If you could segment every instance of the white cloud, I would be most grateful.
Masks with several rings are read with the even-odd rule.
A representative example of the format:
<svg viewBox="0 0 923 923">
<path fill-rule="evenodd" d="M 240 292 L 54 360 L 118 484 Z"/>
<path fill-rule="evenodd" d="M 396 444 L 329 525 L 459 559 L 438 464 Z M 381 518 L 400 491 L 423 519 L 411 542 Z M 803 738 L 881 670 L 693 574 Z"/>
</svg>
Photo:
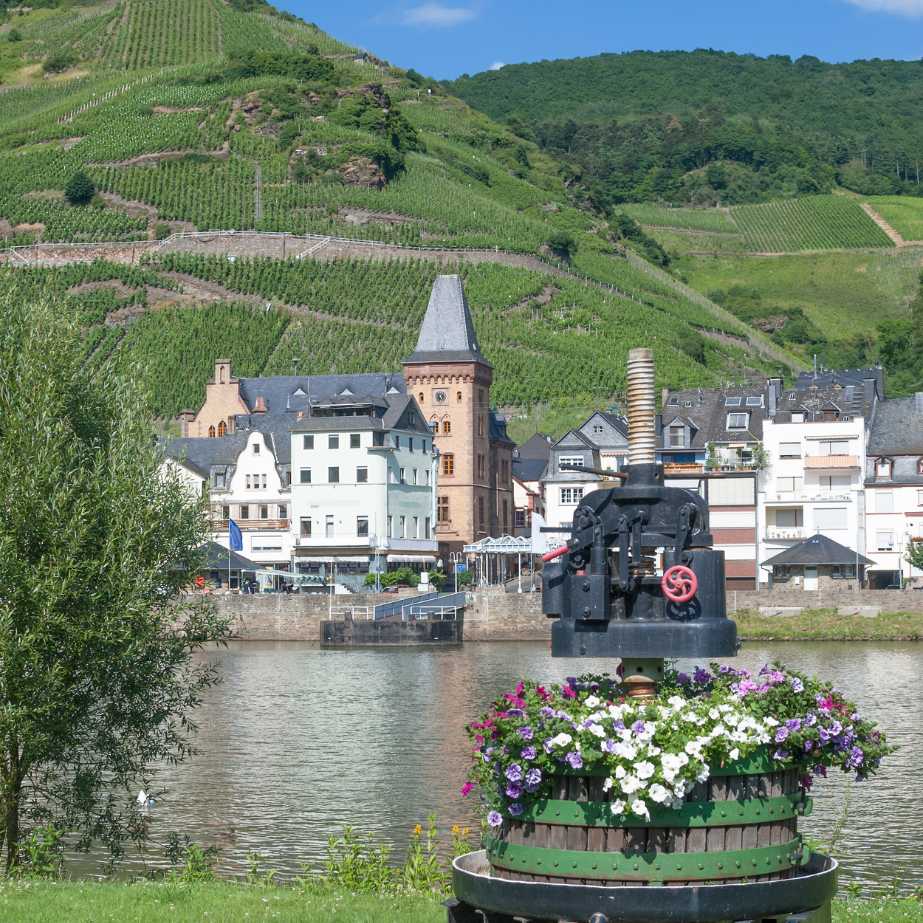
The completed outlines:
<svg viewBox="0 0 923 923">
<path fill-rule="evenodd" d="M 470 7 L 456 6 L 448 6 L 438 2 L 427 2 L 406 11 L 403 16 L 403 22 L 408 25 L 428 27 L 453 27 L 473 19 L 477 16 L 476 10 Z"/>
<path fill-rule="evenodd" d="M 910 17 L 923 17 L 923 0 L 846 0 L 851 4 L 870 11 L 889 13 Z"/>
<path fill-rule="evenodd" d="M 497 62 L 492 63 L 488 69 L 491 71 L 498 71 L 505 67 L 505 62 L 495 61 Z"/>
</svg>

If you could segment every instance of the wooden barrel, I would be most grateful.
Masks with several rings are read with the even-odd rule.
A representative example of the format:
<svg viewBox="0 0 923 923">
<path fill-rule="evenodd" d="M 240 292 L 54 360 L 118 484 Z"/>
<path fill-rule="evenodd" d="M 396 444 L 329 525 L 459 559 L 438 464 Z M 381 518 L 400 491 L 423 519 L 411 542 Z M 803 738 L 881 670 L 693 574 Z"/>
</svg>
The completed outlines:
<svg viewBox="0 0 923 923">
<path fill-rule="evenodd" d="M 530 805 L 520 819 L 506 822 L 486 845 L 494 875 L 519 881 L 538 881 L 617 886 L 710 884 L 743 879 L 758 881 L 788 878 L 807 858 L 797 827 L 797 817 L 810 813 L 811 801 L 800 789 L 798 770 L 781 768 L 761 753 L 745 761 L 712 769 L 710 780 L 695 786 L 680 807 L 652 808 L 650 820 L 612 814 L 609 795 L 603 790 L 604 775 L 569 773 L 553 777 L 553 796 Z"/>
</svg>

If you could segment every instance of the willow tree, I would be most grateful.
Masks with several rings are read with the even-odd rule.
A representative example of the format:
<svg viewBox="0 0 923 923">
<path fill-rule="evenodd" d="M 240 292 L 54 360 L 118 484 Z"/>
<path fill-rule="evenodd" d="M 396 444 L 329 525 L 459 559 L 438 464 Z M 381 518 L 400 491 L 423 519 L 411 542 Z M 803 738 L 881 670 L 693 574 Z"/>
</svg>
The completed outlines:
<svg viewBox="0 0 923 923">
<path fill-rule="evenodd" d="M 194 727 L 190 715 L 218 674 L 198 650 L 227 636 L 227 625 L 207 605 L 185 605 L 177 595 L 199 568 L 206 527 L 203 505 L 161 468 L 162 459 L 145 401 L 128 382 L 89 369 L 80 330 L 65 318 L 64 304 L 28 303 L 11 288 L 0 289 L 0 561 L 0 845 L 8 868 L 17 863 L 23 837 L 38 826 L 53 826 L 80 848 L 104 844 L 118 857 L 126 843 L 143 839 L 144 828 L 130 794 L 149 783 L 156 764 L 181 760 L 191 752 Z"/>
</svg>

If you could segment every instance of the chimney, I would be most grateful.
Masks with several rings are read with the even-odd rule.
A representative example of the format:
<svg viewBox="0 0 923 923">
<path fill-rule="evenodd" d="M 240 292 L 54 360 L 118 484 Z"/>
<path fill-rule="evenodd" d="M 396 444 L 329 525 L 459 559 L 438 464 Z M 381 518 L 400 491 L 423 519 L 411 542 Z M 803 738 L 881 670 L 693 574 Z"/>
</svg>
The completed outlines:
<svg viewBox="0 0 923 923">
<path fill-rule="evenodd" d="M 661 407 L 666 409 L 669 393 L 669 388 L 663 387 L 661 393 Z"/>
<path fill-rule="evenodd" d="M 189 425 L 194 421 L 196 414 L 194 410 L 185 409 L 178 414 L 177 419 L 180 424 L 181 434 L 182 437 L 187 437 L 189 433 Z"/>
<path fill-rule="evenodd" d="M 253 414 L 265 414 L 267 410 L 266 402 L 264 397 L 261 395 L 256 397 L 253 410 Z"/>
</svg>

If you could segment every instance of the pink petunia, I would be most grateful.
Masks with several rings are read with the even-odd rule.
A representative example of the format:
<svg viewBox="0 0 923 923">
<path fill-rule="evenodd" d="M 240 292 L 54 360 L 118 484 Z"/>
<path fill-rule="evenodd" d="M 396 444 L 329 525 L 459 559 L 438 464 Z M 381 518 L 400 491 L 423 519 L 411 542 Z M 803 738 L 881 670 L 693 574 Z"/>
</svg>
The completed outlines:
<svg viewBox="0 0 923 923">
<path fill-rule="evenodd" d="M 474 784 L 470 782 L 466 782 L 462 787 L 460 791 L 462 797 L 467 797 L 474 788 Z"/>
</svg>

